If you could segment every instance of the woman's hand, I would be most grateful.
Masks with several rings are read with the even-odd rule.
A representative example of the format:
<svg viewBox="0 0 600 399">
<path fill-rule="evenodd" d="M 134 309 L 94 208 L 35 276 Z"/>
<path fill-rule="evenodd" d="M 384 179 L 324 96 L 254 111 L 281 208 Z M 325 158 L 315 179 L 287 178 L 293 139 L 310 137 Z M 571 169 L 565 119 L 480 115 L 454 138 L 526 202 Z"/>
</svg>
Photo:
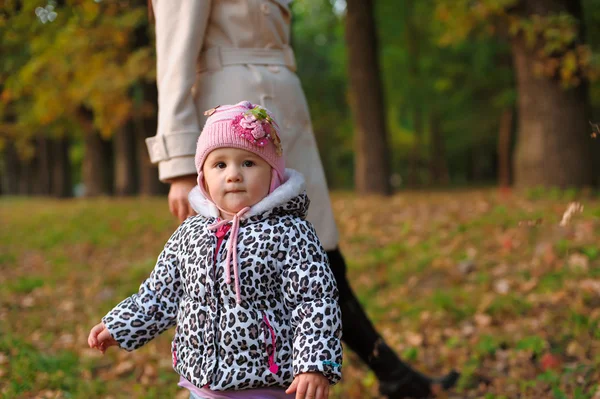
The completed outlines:
<svg viewBox="0 0 600 399">
<path fill-rule="evenodd" d="M 188 199 L 188 195 L 197 183 L 197 175 L 189 175 L 171 179 L 171 184 L 168 196 L 169 209 L 172 214 L 182 222 L 188 217 L 196 214 L 196 213 L 191 206 Z"/>
<path fill-rule="evenodd" d="M 88 337 L 88 345 L 92 348 L 96 348 L 104 354 L 107 348 L 111 346 L 117 346 L 118 344 L 116 340 L 112 337 L 109 331 L 106 327 L 103 322 L 101 322 L 92 328 Z"/>
<path fill-rule="evenodd" d="M 327 399 L 329 392 L 329 382 L 320 372 L 310 372 L 297 375 L 290 386 L 286 391 L 287 395 L 296 392 L 296 399 Z"/>
</svg>

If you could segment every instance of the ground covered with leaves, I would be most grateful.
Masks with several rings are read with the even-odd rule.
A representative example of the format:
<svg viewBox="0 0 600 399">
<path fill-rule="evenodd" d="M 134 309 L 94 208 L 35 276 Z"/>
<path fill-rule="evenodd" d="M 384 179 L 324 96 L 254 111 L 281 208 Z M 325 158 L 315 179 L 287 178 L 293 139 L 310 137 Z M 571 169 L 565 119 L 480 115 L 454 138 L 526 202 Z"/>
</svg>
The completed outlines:
<svg viewBox="0 0 600 399">
<path fill-rule="evenodd" d="M 356 292 L 388 343 L 419 370 L 438 375 L 454 367 L 463 371 L 457 389 L 442 398 L 599 398 L 600 358 L 600 198 L 576 192 L 534 190 L 517 194 L 491 190 L 401 193 L 389 198 L 360 198 L 344 192 L 332 195 L 341 235 L 341 247 L 349 265 L 349 275 Z M 169 351 L 171 330 L 135 353 L 111 349 L 104 357 L 86 347 L 87 331 L 120 299 L 136 291 L 140 282 L 149 274 L 162 247 L 177 225 L 170 215 L 164 198 L 148 198 L 82 200 L 0 199 L 0 396 L 7 398 L 187 398 L 186 392 L 177 388 Z M 349 350 L 345 351 L 344 380 L 333 389 L 332 398 L 377 398 L 377 380 Z M 574 199 L 584 207 L 574 206 L 565 214 Z"/>
</svg>

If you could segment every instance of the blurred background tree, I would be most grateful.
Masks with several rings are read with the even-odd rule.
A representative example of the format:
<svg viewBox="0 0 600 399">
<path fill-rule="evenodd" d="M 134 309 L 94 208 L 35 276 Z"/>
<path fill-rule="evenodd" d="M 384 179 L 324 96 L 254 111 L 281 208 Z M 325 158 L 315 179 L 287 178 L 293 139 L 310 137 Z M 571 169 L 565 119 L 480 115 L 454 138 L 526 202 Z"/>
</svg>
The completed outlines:
<svg viewBox="0 0 600 399">
<path fill-rule="evenodd" d="M 514 159 L 515 185 L 527 187 L 537 185 L 565 187 L 572 186 L 580 187 L 597 183 L 598 170 L 593 167 L 593 153 L 599 149 L 590 142 L 589 134 L 584 133 L 588 128 L 591 114 L 589 90 L 590 82 L 597 81 L 599 71 L 598 56 L 587 42 L 583 3 L 592 18 L 599 4 L 593 1 L 570 0 L 550 1 L 539 0 L 529 1 L 507 0 L 454 1 L 438 0 L 436 11 L 445 28 L 441 38 L 442 43 L 450 44 L 463 41 L 475 32 L 498 37 L 509 45 L 514 67 L 518 97 L 517 140 Z M 594 23 L 591 17 L 588 22 Z"/>
<path fill-rule="evenodd" d="M 383 193 L 402 188 L 473 185 L 584 187 L 598 184 L 600 140 L 592 138 L 589 122 L 599 122 L 600 92 L 598 83 L 600 2 L 596 0 L 527 1 L 509 0 L 380 0 L 366 3 L 374 19 L 373 30 L 361 22 L 349 33 L 354 2 L 339 0 L 296 0 L 292 4 L 294 18 L 292 40 L 298 62 L 298 72 L 305 88 L 321 153 L 331 188 Z M 146 154 L 144 139 L 155 134 L 156 114 L 155 64 L 152 32 L 145 1 L 77 0 L 6 0 L 0 14 L 1 57 L 0 74 L 0 192 L 4 194 L 69 196 L 73 194 L 98 195 L 159 194 L 164 191 Z M 359 73 L 368 50 L 374 57 L 370 76 Z M 382 146 L 361 145 L 360 137 L 379 137 Z M 369 189 L 361 189 L 360 182 L 378 183 Z M 377 89 L 368 97 L 360 85 Z M 377 164 L 359 161 L 363 157 L 381 162 Z M 366 10 L 353 15 L 364 18 Z"/>
<path fill-rule="evenodd" d="M 145 174 L 136 170 L 135 132 L 144 128 L 138 120 L 146 118 L 156 119 L 155 90 L 150 89 L 153 84 L 155 64 L 145 2 L 98 2 L 82 0 L 73 0 L 42 5 L 37 1 L 8 1 L 2 13 L 1 28 L 3 41 L 2 100 L 0 111 L 3 120 L 1 132 L 5 148 L 4 169 L 5 193 L 40 194 L 71 195 L 71 181 L 83 183 L 86 195 L 115 194 L 132 194 L 137 191 L 136 176 Z"/>
</svg>

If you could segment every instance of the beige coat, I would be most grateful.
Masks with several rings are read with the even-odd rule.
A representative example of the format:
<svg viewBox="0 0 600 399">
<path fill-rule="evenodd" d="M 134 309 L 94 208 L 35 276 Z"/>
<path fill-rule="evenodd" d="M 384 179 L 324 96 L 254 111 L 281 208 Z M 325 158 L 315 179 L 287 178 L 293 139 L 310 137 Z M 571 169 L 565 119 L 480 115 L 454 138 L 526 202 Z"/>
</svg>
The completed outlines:
<svg viewBox="0 0 600 399">
<path fill-rule="evenodd" d="M 197 138 L 206 119 L 203 112 L 217 105 L 236 103 L 245 99 L 261 105 L 272 111 L 282 129 L 281 136 L 286 158 L 286 166 L 304 174 L 311 203 L 308 219 L 315 227 L 325 249 L 332 250 L 338 245 L 338 235 L 332 212 L 327 186 L 312 127 L 306 99 L 295 71 L 295 58 L 289 43 L 291 15 L 287 0 L 153 0 L 156 23 L 157 81 L 159 96 L 158 134 L 146 140 L 152 162 L 159 164 L 159 176 L 162 182 L 180 176 L 195 174 L 194 155 Z"/>
</svg>

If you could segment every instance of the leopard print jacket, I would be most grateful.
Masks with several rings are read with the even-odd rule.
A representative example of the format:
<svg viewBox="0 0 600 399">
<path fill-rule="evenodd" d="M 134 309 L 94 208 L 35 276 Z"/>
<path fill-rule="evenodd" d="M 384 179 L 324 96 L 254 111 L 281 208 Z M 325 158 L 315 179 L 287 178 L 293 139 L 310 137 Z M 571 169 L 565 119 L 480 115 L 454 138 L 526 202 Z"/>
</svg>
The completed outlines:
<svg viewBox="0 0 600 399">
<path fill-rule="evenodd" d="M 149 278 L 142 283 L 138 293 L 122 301 L 103 318 L 104 323 L 121 348 L 131 351 L 140 347 L 175 324 L 176 328 L 172 346 L 173 367 L 177 372 L 197 387 L 207 386 L 212 390 L 237 390 L 274 386 L 287 387 L 296 374 L 319 371 L 334 385 L 341 377 L 342 350 L 341 339 L 341 313 L 337 302 L 338 294 L 334 277 L 328 265 L 328 259 L 311 224 L 304 220 L 309 204 L 301 174 L 288 169 L 286 182 L 247 213 L 240 222 L 237 246 L 241 302 L 237 304 L 234 283 L 226 284 L 225 271 L 226 244 L 231 232 L 227 232 L 216 255 L 216 234 L 207 227 L 216 222 L 216 208 L 203 198 L 196 188 L 189 200 L 200 214 L 185 220 L 167 242 Z"/>
</svg>

